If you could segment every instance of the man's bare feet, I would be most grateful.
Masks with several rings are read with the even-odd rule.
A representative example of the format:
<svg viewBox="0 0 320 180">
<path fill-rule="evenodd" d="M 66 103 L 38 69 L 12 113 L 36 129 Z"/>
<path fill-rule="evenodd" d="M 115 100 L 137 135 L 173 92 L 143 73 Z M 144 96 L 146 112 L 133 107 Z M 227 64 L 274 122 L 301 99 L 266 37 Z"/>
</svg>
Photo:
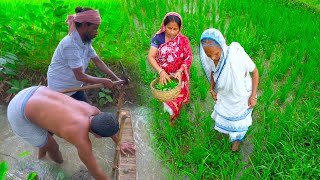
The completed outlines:
<svg viewBox="0 0 320 180">
<path fill-rule="evenodd" d="M 240 147 L 240 142 L 236 141 L 232 143 L 232 151 L 235 152 L 239 151 Z"/>
</svg>

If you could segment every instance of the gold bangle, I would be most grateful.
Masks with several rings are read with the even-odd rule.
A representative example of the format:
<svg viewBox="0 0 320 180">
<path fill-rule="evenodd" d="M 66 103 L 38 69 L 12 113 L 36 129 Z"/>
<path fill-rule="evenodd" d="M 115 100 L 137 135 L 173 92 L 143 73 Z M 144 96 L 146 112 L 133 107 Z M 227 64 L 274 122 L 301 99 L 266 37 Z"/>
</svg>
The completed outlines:
<svg viewBox="0 0 320 180">
<path fill-rule="evenodd" d="M 253 96 L 249 97 L 252 98 L 256 100 L 258 98 L 256 97 L 251 97 Z"/>
<path fill-rule="evenodd" d="M 164 72 L 164 69 L 162 69 L 158 72 L 159 76 L 163 70 Z"/>
<path fill-rule="evenodd" d="M 177 72 L 181 72 L 179 73 L 183 74 L 183 71 L 181 70 L 177 70 Z"/>
</svg>

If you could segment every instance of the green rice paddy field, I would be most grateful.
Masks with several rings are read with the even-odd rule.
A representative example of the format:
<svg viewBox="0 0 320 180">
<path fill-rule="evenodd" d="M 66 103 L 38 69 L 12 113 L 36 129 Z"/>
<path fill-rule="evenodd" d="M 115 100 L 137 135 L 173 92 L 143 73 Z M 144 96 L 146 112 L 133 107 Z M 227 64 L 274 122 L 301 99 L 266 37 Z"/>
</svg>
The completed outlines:
<svg viewBox="0 0 320 180">
<path fill-rule="evenodd" d="M 281 0 L 159 0 L 140 0 L 135 1 L 123 0 L 85 0 L 59 1 L 29 0 L 27 5 L 23 0 L 0 0 L 0 56 L 5 56 L 6 51 L 15 54 L 18 59 L 13 62 L 9 59 L 0 61 L 3 68 L 0 76 L 0 80 L 28 80 L 30 84 L 37 84 L 27 74 L 21 77 L 21 72 L 32 71 L 45 74 L 53 52 L 61 38 L 67 34 L 67 26 L 64 21 L 68 14 L 73 14 L 76 6 L 86 6 L 99 9 L 102 17 L 102 23 L 99 30 L 99 36 L 95 39 L 93 44 L 99 55 L 111 66 L 121 60 L 128 70 L 136 86 L 135 95 L 142 106 L 149 106 L 153 113 L 152 117 L 147 117 L 151 128 L 153 145 L 160 160 L 168 170 L 167 179 L 320 179 L 320 173 L 320 74 L 319 50 L 320 46 L 320 0 L 301 0 L 297 1 Z M 260 77 L 258 103 L 253 112 L 253 123 L 239 153 L 232 153 L 227 139 L 219 139 L 218 133 L 213 130 L 213 122 L 210 116 L 213 109 L 213 101 L 210 96 L 208 84 L 199 61 L 199 40 L 202 32 L 209 27 L 219 28 L 225 36 L 228 44 L 234 41 L 239 42 L 258 66 Z M 151 39 L 160 26 L 164 15 L 171 11 L 177 11 L 183 18 L 183 34 L 189 37 L 193 52 L 193 64 L 191 68 L 191 81 L 190 86 L 191 96 L 190 103 L 183 108 L 176 127 L 171 129 L 168 122 L 169 116 L 162 112 L 162 103 L 150 97 L 149 83 L 157 76 L 146 61 Z"/>
</svg>

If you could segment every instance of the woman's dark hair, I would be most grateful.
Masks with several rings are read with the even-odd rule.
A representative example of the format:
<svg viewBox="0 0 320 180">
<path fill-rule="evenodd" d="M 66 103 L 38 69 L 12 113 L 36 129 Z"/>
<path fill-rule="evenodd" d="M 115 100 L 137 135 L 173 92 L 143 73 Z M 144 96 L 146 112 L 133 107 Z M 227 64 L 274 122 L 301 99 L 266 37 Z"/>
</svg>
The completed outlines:
<svg viewBox="0 0 320 180">
<path fill-rule="evenodd" d="M 117 133 L 119 129 L 119 123 L 118 121 L 113 114 L 106 112 L 104 112 L 94 116 L 91 121 L 90 128 L 92 132 L 102 137 L 110 137 Z"/>
<path fill-rule="evenodd" d="M 170 15 L 166 17 L 164 21 L 164 23 L 165 27 L 168 23 L 173 21 L 177 23 L 179 27 L 180 30 L 181 26 L 181 19 L 179 17 L 172 15 Z"/>
<path fill-rule="evenodd" d="M 77 8 L 76 6 L 75 13 L 77 13 L 84 12 L 90 10 L 94 10 L 91 8 L 84 7 L 84 8 L 79 6 Z M 75 22 L 75 24 L 76 28 L 80 27 L 82 24 L 83 23 Z M 89 27 L 92 23 L 88 22 L 86 22 Z"/>
</svg>

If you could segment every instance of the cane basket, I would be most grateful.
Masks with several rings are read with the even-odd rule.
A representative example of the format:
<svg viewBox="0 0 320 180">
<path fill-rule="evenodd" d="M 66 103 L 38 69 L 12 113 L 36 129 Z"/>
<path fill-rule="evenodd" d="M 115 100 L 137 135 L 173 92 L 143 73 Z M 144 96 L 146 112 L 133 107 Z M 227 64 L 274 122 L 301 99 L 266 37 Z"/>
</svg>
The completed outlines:
<svg viewBox="0 0 320 180">
<path fill-rule="evenodd" d="M 178 85 L 174 88 L 170 90 L 165 91 L 159 90 L 155 88 L 155 85 L 159 82 L 160 78 L 157 78 L 153 80 L 150 84 L 151 90 L 153 96 L 160 101 L 164 102 L 168 102 L 171 101 L 179 96 L 181 89 L 181 84 L 178 79 L 171 77 L 171 80 L 178 82 Z"/>
</svg>

